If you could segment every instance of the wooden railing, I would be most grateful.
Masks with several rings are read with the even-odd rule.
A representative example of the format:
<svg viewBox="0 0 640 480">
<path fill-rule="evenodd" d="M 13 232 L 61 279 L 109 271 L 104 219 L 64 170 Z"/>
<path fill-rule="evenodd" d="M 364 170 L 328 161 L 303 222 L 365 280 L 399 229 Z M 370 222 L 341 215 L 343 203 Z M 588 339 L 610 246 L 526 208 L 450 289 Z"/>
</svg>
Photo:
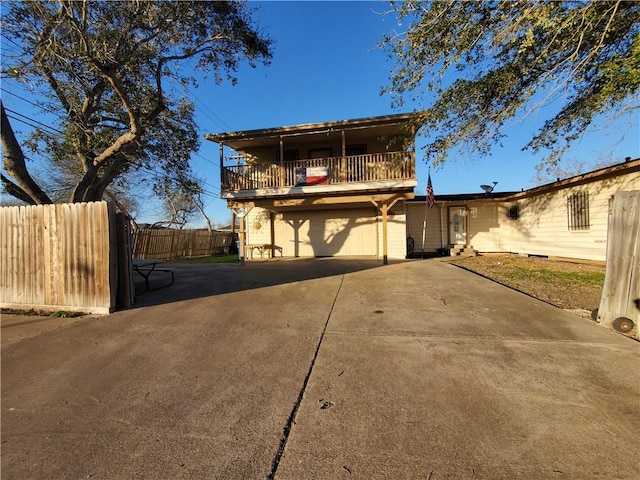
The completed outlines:
<svg viewBox="0 0 640 480">
<path fill-rule="evenodd" d="M 415 162 L 412 152 L 390 152 L 340 157 L 336 157 L 300 160 L 284 162 L 283 168 L 278 164 L 255 164 L 224 167 L 222 171 L 222 191 L 232 191 L 277 188 L 286 188 L 300 186 L 300 171 L 317 167 L 325 167 L 327 175 L 326 183 L 330 185 L 357 182 L 373 182 L 377 181 L 411 179 L 415 177 Z"/>
</svg>

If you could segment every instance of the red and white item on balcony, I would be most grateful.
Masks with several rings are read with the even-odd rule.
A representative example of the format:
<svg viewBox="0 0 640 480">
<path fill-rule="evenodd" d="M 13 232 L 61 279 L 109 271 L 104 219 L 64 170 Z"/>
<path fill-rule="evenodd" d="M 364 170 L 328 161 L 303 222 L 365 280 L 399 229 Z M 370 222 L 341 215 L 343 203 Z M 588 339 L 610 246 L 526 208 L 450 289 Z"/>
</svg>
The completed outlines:
<svg viewBox="0 0 640 480">
<path fill-rule="evenodd" d="M 322 166 L 318 167 L 296 168 L 296 185 L 299 186 L 328 185 L 328 167 Z"/>
</svg>

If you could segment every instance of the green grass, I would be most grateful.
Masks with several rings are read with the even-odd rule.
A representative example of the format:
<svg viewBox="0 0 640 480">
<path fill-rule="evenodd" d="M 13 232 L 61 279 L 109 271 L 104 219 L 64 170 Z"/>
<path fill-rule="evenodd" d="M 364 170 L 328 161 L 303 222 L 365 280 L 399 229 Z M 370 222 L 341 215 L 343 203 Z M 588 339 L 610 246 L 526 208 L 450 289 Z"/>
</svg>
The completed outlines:
<svg viewBox="0 0 640 480">
<path fill-rule="evenodd" d="M 172 263 L 188 263 L 192 264 L 194 263 L 198 264 L 205 263 L 214 263 L 218 264 L 223 263 L 238 263 L 239 259 L 237 254 L 229 254 L 229 255 L 201 257 L 188 258 L 184 258 L 171 260 Z"/>
<path fill-rule="evenodd" d="M 499 276 L 516 281 L 535 281 L 550 284 L 572 284 L 600 286 L 604 283 L 604 273 L 596 272 L 578 272 L 554 271 L 543 269 L 532 270 L 519 268 L 505 268 L 505 269 L 495 273 Z"/>
</svg>

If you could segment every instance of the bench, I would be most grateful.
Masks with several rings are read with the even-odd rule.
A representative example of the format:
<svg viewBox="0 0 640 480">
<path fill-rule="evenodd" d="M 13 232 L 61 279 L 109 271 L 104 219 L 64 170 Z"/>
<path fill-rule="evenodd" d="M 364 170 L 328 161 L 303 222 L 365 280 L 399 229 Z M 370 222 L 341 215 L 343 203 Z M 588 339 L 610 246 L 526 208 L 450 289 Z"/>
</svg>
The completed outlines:
<svg viewBox="0 0 640 480">
<path fill-rule="evenodd" d="M 260 254 L 260 258 L 263 258 L 265 251 L 268 255 L 268 258 L 273 254 L 270 252 L 279 251 L 282 258 L 282 248 L 276 245 L 270 244 L 248 244 L 246 247 L 248 252 L 253 260 L 254 250 L 257 249 Z"/>
<path fill-rule="evenodd" d="M 169 273 L 171 277 L 170 283 L 158 288 L 162 288 L 170 286 L 174 284 L 174 272 L 169 269 L 161 269 L 156 267 L 160 264 L 163 263 L 162 260 L 152 259 L 134 259 L 132 262 L 133 269 L 144 278 L 145 284 L 144 292 L 152 291 L 151 290 L 149 278 L 153 272 Z"/>
</svg>

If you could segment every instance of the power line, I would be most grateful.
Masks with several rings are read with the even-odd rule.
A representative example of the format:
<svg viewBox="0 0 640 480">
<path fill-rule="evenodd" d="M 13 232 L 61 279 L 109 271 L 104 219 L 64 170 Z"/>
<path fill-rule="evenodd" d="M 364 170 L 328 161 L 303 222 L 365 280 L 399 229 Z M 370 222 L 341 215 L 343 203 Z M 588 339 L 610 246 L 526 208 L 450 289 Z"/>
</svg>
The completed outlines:
<svg viewBox="0 0 640 480">
<path fill-rule="evenodd" d="M 206 116 L 215 123 L 219 126 L 228 131 L 234 130 L 218 115 L 205 103 L 198 98 L 189 88 L 185 86 L 185 89 L 195 98 L 196 102 L 201 104 L 204 108 L 210 112 L 213 117 L 209 116 L 206 112 L 203 112 L 205 116 Z"/>
<path fill-rule="evenodd" d="M 23 97 L 0 86 L 0 90 L 1 90 L 5 93 L 15 97 L 23 101 L 44 111 L 55 115 L 59 115 L 59 113 L 52 108 L 50 107 L 47 108 L 30 100 Z"/>
<path fill-rule="evenodd" d="M 2 36 L 4 39 L 5 40 L 9 42 L 15 46 L 21 50 L 19 51 L 23 51 L 23 47 L 18 44 L 12 39 L 5 34 L 3 32 Z"/>
<path fill-rule="evenodd" d="M 194 155 L 211 164 L 214 166 L 219 168 L 220 166 L 220 165 L 209 159 L 200 154 L 199 152 L 195 152 Z"/>
<path fill-rule="evenodd" d="M 43 123 L 31 118 L 9 109 L 5 108 L 6 111 L 14 115 L 17 115 L 27 120 L 24 120 L 13 116 L 8 113 L 7 116 L 11 119 L 22 123 L 30 126 L 33 128 L 38 128 L 40 127 L 51 130 L 51 131 L 59 134 L 63 134 L 63 132 L 47 125 Z"/>
</svg>

